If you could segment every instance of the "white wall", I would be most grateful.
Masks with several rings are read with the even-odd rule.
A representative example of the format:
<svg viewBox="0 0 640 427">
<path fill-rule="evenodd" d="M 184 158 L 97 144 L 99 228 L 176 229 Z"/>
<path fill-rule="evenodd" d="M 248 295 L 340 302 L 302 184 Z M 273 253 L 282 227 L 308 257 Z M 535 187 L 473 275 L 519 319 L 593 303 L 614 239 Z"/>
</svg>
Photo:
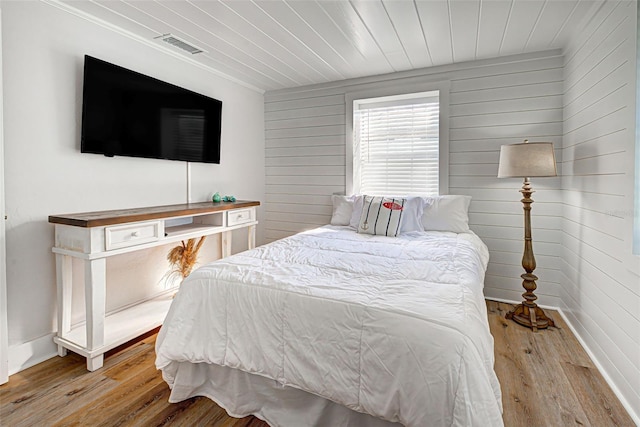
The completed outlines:
<svg viewBox="0 0 640 427">
<path fill-rule="evenodd" d="M 519 190 L 523 183 L 518 179 L 496 179 L 500 145 L 530 141 L 554 141 L 559 161 L 562 132 L 562 59 L 558 51 L 493 59 L 386 75 L 270 92 L 265 93 L 266 165 L 266 238 L 271 241 L 308 228 L 329 223 L 331 215 L 331 193 L 345 191 L 345 94 L 383 86 L 415 85 L 421 87 L 429 82 L 450 80 L 449 139 L 449 193 L 473 196 L 470 212 L 470 226 L 489 246 L 491 257 L 485 283 L 485 293 L 488 297 L 520 301 L 523 290 L 521 285 L 523 242 L 523 212 Z M 539 303 L 558 307 L 561 284 L 560 269 L 562 208 L 559 178 L 534 179 L 533 232 L 534 248 L 538 264 L 537 270 Z"/>
<path fill-rule="evenodd" d="M 562 227 L 562 267 L 563 277 L 561 291 L 562 309 L 599 364 L 631 408 L 635 408 L 636 420 L 640 420 L 640 257 L 631 254 L 634 185 L 636 18 L 636 1 L 610 1 L 605 3 L 585 28 L 576 28 L 565 56 L 564 84 L 563 171 L 562 183 L 564 203 Z"/>
<path fill-rule="evenodd" d="M 55 330 L 56 301 L 54 259 L 51 249 L 53 242 L 53 226 L 47 222 L 48 215 L 66 213 L 180 203 L 186 202 L 186 162 L 80 154 L 79 145 L 81 118 L 83 55 L 88 54 L 207 95 L 223 101 L 222 151 L 220 165 L 192 164 L 192 201 L 205 201 L 216 191 L 243 199 L 264 200 L 264 139 L 262 94 L 223 79 L 215 74 L 126 36 L 42 2 L 3 2 L 2 14 L 4 104 L 7 266 L 10 365 L 13 372 L 50 355 L 54 350 L 50 337 Z M 162 277 L 167 270 L 165 247 L 127 257 L 117 257 L 108 263 L 108 279 L 112 279 L 108 292 L 107 310 L 148 297 L 165 289 Z M 82 309 L 82 289 L 74 283 L 74 319 L 79 321 Z M 217 257 L 216 239 L 210 238 L 207 252 Z M 37 352 L 21 360 L 24 348 Z M 258 227 L 258 242 L 262 242 L 263 230 Z"/>
<path fill-rule="evenodd" d="M 5 228 L 3 216 L 4 214 L 4 168 L 3 115 L 3 106 L 0 102 L 0 222 L 0 319 L 0 384 L 5 384 L 8 380 L 8 337 L 7 314 L 6 275 Z M 0 50 L 0 100 L 2 100 L 2 53 Z M 1 30 L 2 6 L 0 2 L 0 47 L 1 45 Z"/>
</svg>

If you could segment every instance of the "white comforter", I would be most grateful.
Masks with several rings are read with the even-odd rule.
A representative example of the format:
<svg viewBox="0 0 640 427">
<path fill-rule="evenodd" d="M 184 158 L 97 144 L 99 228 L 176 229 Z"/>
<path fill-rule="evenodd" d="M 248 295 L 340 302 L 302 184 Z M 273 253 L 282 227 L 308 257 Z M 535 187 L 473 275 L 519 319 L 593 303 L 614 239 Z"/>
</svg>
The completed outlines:
<svg viewBox="0 0 640 427">
<path fill-rule="evenodd" d="M 156 364 L 172 387 L 178 363 L 184 362 L 216 364 L 263 376 L 326 398 L 355 410 L 409 426 L 502 426 L 500 387 L 493 369 L 493 340 L 489 331 L 482 289 L 488 254 L 486 247 L 473 233 L 413 232 L 395 238 L 357 234 L 348 228 L 325 226 L 211 263 L 197 270 L 183 282 L 158 336 Z"/>
</svg>

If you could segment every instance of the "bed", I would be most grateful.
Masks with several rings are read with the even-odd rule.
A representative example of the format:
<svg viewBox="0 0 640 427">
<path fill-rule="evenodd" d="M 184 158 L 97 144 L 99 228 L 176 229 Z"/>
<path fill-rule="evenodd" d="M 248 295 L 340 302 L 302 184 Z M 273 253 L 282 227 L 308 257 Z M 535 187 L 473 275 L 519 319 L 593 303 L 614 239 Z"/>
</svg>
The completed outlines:
<svg viewBox="0 0 640 427">
<path fill-rule="evenodd" d="M 394 426 L 503 426 L 500 386 L 494 371 L 493 340 L 489 330 L 482 288 L 489 250 L 473 232 L 413 231 L 390 237 L 358 233 L 351 227 L 327 225 L 222 259 L 198 269 L 182 283 L 158 336 L 156 365 L 171 388 L 170 402 L 178 402 L 194 396 L 206 396 L 221 405 L 231 416 L 240 417 L 252 414 L 274 426 Z"/>
</svg>

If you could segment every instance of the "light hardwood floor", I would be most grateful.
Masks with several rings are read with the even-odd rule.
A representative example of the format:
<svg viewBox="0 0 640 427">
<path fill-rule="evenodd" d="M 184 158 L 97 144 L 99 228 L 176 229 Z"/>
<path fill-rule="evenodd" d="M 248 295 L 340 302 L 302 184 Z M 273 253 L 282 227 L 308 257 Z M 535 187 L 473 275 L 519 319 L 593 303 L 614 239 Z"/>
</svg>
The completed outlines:
<svg viewBox="0 0 640 427">
<path fill-rule="evenodd" d="M 195 398 L 176 404 L 167 403 L 169 390 L 154 366 L 154 344 L 156 335 L 152 334 L 137 342 L 111 352 L 106 356 L 104 368 L 94 372 L 85 371 L 85 359 L 71 353 L 65 358 L 56 357 L 10 377 L 9 383 L 0 387 L 0 426 L 188 426 L 265 427 L 265 423 L 252 417 L 237 419 L 228 417 L 224 411 L 207 398 Z M 558 327 L 536 333 L 505 319 L 504 314 L 512 307 L 507 304 L 487 301 L 491 331 L 495 339 L 496 364 L 495 369 L 502 386 L 505 426 L 551 427 L 556 426 L 635 426 L 632 421 L 558 314 L 549 310 Z"/>
</svg>

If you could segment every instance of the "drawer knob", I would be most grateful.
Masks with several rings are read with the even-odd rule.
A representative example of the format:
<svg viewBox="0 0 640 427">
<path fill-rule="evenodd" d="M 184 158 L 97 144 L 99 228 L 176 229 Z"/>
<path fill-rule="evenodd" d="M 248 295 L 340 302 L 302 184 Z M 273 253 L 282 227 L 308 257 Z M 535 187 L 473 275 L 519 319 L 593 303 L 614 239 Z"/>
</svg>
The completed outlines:
<svg viewBox="0 0 640 427">
<path fill-rule="evenodd" d="M 242 216 L 241 214 L 236 217 L 239 219 L 243 219 L 243 214 Z"/>
<path fill-rule="evenodd" d="M 138 237 L 139 235 L 139 231 L 133 231 L 131 234 L 132 237 Z"/>
</svg>

